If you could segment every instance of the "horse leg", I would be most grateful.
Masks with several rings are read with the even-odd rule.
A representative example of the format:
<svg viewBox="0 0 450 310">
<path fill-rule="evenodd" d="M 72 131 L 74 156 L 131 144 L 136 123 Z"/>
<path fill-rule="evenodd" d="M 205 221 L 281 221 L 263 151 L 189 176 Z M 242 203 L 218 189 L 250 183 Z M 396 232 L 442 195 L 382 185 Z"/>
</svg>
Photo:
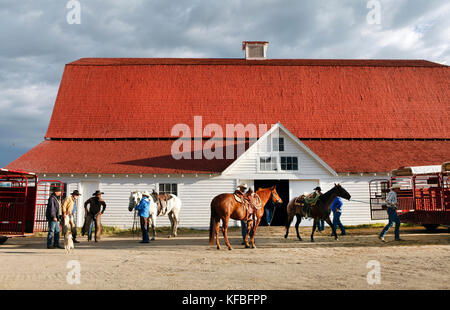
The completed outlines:
<svg viewBox="0 0 450 310">
<path fill-rule="evenodd" d="M 328 216 L 326 220 L 325 218 L 325 220 L 330 227 L 331 227 L 333 236 L 335 237 L 335 240 L 338 240 L 338 237 L 334 226 L 333 226 L 329 216 Z"/>
<path fill-rule="evenodd" d="M 156 228 L 155 230 L 156 222 L 156 214 L 151 214 L 150 218 L 151 218 L 152 237 L 151 240 L 155 240 L 156 238 Z"/>
<path fill-rule="evenodd" d="M 170 221 L 171 225 L 170 233 L 169 234 L 168 238 L 170 238 L 175 235 L 173 234 L 174 228 L 174 222 L 173 215 L 172 211 L 168 213 L 168 217 Z"/>
<path fill-rule="evenodd" d="M 219 240 L 219 235 L 220 223 L 220 219 L 218 219 L 215 221 L 215 225 L 216 225 L 214 229 L 214 233 L 216 237 L 216 241 L 217 249 L 220 250 L 221 248 Z"/>
<path fill-rule="evenodd" d="M 256 248 L 255 241 L 255 237 L 257 228 L 260 222 L 261 218 L 257 219 L 256 218 L 255 222 L 253 229 L 253 232 L 251 238 L 251 246 L 252 248 Z"/>
<path fill-rule="evenodd" d="M 225 242 L 229 250 L 233 250 L 232 249 L 231 245 L 228 239 L 227 233 L 228 227 L 229 219 L 228 217 L 224 219 L 223 218 L 222 225 L 222 230 Z"/>
<path fill-rule="evenodd" d="M 250 246 L 248 242 L 249 240 L 250 233 L 252 229 L 252 223 L 254 222 L 250 221 L 247 221 L 246 226 L 247 224 L 247 232 L 245 238 L 245 248 L 250 248 Z"/>
<path fill-rule="evenodd" d="M 311 242 L 314 242 L 314 232 L 315 232 L 318 220 L 315 216 L 314 219 L 312 231 L 311 238 Z"/>
<path fill-rule="evenodd" d="M 288 238 L 289 233 L 290 225 L 292 221 L 294 216 L 293 214 L 289 214 L 286 222 L 286 232 L 284 238 Z"/>
<path fill-rule="evenodd" d="M 173 236 L 175 237 L 177 236 L 178 220 L 179 212 L 177 210 L 173 209 L 172 210 L 172 214 L 174 219 Z"/>
<path fill-rule="evenodd" d="M 302 239 L 299 232 L 299 225 L 301 222 L 301 216 L 300 214 L 296 214 L 296 222 L 295 226 L 297 235 L 297 239 L 298 237 L 299 241 L 302 241 Z"/>
</svg>

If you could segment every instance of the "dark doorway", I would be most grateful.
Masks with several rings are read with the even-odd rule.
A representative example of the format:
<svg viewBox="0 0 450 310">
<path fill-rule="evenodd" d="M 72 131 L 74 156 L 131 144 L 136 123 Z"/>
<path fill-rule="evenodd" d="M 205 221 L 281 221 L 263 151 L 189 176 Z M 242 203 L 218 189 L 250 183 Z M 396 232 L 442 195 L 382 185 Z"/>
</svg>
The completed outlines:
<svg viewBox="0 0 450 310">
<path fill-rule="evenodd" d="M 286 208 L 289 201 L 289 180 L 254 180 L 254 187 L 256 191 L 259 188 L 267 188 L 276 185 L 276 189 L 278 194 L 282 200 L 284 204 L 278 205 L 274 204 L 271 200 L 266 204 L 266 208 L 271 208 L 273 211 L 273 215 L 270 227 L 271 226 L 284 226 L 287 217 L 287 213 Z M 260 226 L 267 226 L 266 213 L 261 220 Z"/>
</svg>

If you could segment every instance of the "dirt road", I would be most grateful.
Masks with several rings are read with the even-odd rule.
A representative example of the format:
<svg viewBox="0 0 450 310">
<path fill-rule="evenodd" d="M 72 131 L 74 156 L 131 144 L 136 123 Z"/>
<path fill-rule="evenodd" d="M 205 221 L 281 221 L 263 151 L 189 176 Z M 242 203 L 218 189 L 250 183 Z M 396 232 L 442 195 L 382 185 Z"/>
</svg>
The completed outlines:
<svg viewBox="0 0 450 310">
<path fill-rule="evenodd" d="M 283 229 L 278 227 L 262 227 L 257 236 L 257 249 L 243 249 L 238 231 L 231 232 L 231 240 L 234 250 L 229 252 L 224 246 L 220 252 L 213 246 L 208 245 L 207 232 L 187 233 L 171 240 L 160 235 L 158 239 L 148 245 L 139 244 L 137 239 L 131 237 L 105 237 L 100 243 L 88 243 L 83 237 L 72 254 L 66 255 L 63 250 L 45 248 L 45 238 L 21 238 L 11 239 L 4 245 L 0 246 L 0 289 L 217 289 L 450 289 L 450 235 L 446 229 L 429 235 L 419 228 L 402 228 L 401 232 L 405 242 L 393 242 L 392 231 L 387 237 L 388 243 L 381 243 L 375 235 L 380 229 L 367 229 L 349 230 L 349 235 L 341 237 L 339 242 L 330 237 L 329 227 L 323 234 L 316 233 L 316 243 L 309 242 L 310 228 L 301 228 L 305 241 L 299 242 L 294 238 L 293 229 L 288 240 L 282 239 Z M 367 275 L 372 269 L 367 267 L 367 263 L 372 260 L 380 262 L 381 284 L 368 285 Z M 72 270 L 66 266 L 71 259 L 80 263 L 80 284 L 67 284 L 67 274 Z"/>
</svg>

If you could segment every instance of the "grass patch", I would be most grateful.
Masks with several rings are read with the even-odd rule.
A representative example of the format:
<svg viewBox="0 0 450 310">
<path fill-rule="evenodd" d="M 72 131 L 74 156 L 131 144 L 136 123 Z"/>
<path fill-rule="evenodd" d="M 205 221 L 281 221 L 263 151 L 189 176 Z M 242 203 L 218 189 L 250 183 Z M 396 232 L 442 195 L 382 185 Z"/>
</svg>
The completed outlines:
<svg viewBox="0 0 450 310">
<path fill-rule="evenodd" d="M 346 229 L 352 230 L 353 229 L 357 229 L 374 228 L 382 228 L 387 224 L 383 223 L 377 223 L 373 224 L 364 224 L 348 226 L 344 225 Z"/>
</svg>

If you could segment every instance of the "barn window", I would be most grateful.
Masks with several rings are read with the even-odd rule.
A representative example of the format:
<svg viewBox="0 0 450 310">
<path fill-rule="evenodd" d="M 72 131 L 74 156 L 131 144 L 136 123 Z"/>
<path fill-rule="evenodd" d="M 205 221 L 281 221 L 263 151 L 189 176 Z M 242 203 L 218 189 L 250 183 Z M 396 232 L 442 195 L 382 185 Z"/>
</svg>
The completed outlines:
<svg viewBox="0 0 450 310">
<path fill-rule="evenodd" d="M 160 183 L 159 186 L 159 193 L 165 192 L 166 193 L 171 194 L 178 195 L 177 188 L 177 184 L 175 183 Z"/>
<path fill-rule="evenodd" d="M 298 169 L 298 158 L 296 157 L 281 157 L 281 170 L 290 171 L 297 171 Z"/>
<path fill-rule="evenodd" d="M 276 171 L 278 170 L 277 163 L 277 157 L 272 157 L 268 156 L 266 157 L 260 157 L 260 170 L 263 171 Z"/>
<path fill-rule="evenodd" d="M 284 138 L 280 137 L 278 138 L 273 138 L 272 141 L 272 147 L 273 151 L 284 151 Z"/>
</svg>

